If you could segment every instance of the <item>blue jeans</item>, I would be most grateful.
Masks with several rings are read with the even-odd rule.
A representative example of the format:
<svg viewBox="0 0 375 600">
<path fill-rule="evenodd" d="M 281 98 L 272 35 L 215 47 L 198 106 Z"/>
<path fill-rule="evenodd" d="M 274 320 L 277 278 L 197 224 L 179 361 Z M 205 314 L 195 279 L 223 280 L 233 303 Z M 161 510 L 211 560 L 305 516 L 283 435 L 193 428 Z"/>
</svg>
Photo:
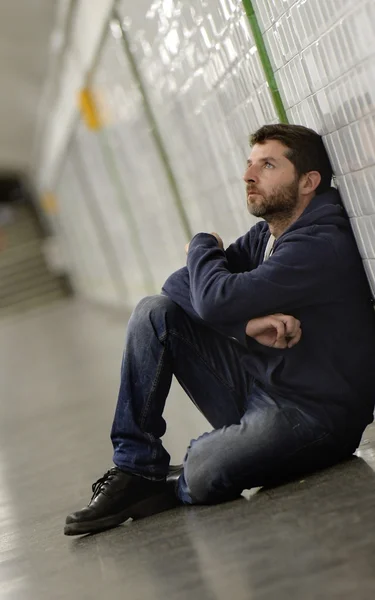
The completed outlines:
<svg viewBox="0 0 375 600">
<path fill-rule="evenodd" d="M 178 485 L 178 496 L 186 504 L 218 503 L 238 497 L 244 489 L 261 486 L 281 478 L 293 476 L 332 464 L 351 454 L 356 448 L 347 446 L 334 437 L 328 426 L 314 412 L 275 397 L 270 397 L 242 366 L 241 359 L 248 351 L 238 343 L 193 320 L 177 305 L 165 295 L 144 298 L 135 309 L 128 324 L 126 346 L 123 357 L 120 390 L 111 433 L 115 465 L 127 471 L 153 479 L 165 478 L 168 470 L 170 458 L 160 439 L 167 429 L 162 414 L 174 374 L 180 384 L 214 429 L 191 442 L 184 460 L 184 470 Z"/>
</svg>

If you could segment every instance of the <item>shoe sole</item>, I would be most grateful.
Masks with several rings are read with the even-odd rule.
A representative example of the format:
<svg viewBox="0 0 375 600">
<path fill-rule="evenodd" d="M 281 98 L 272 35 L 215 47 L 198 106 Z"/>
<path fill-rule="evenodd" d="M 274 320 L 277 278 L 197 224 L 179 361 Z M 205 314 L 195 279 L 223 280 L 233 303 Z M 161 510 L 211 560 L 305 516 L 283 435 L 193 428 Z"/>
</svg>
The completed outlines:
<svg viewBox="0 0 375 600">
<path fill-rule="evenodd" d="M 73 536 L 101 532 L 118 526 L 130 518 L 136 520 L 175 508 L 181 504 L 177 498 L 169 494 L 162 493 L 151 497 L 131 506 L 117 514 L 92 521 L 78 522 L 67 523 L 64 528 L 64 535 L 69 536 Z"/>
</svg>

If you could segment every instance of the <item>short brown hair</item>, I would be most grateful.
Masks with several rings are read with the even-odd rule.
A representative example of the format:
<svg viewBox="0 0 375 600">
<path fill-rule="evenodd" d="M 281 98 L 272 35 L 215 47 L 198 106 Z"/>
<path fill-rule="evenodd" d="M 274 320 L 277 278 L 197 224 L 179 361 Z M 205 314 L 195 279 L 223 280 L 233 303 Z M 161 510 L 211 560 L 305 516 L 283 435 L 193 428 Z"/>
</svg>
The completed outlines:
<svg viewBox="0 0 375 600">
<path fill-rule="evenodd" d="M 333 173 L 331 164 L 321 136 L 313 130 L 300 125 L 286 124 L 270 124 L 262 127 L 250 136 L 250 145 L 265 143 L 268 140 L 278 140 L 288 148 L 288 150 L 285 155 L 295 167 L 298 177 L 310 171 L 318 171 L 321 176 L 321 181 L 316 191 L 317 195 L 326 191 L 330 188 Z"/>
</svg>

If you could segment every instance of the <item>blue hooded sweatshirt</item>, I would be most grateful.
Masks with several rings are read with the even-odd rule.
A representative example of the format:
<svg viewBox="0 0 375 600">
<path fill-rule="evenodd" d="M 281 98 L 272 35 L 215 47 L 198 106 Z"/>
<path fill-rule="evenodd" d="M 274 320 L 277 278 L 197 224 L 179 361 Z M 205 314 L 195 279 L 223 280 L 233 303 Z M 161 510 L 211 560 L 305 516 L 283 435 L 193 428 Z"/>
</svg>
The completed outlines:
<svg viewBox="0 0 375 600">
<path fill-rule="evenodd" d="M 270 235 L 268 224 L 262 220 L 224 251 L 219 246 L 215 236 L 205 233 L 198 233 L 190 243 L 186 266 L 172 274 L 163 286 L 163 291 L 193 319 L 210 327 L 231 339 L 235 338 L 244 348 L 243 365 L 272 397 L 287 399 L 301 406 L 305 405 L 328 418 L 334 427 L 338 419 L 362 428 L 372 421 L 375 397 L 375 316 L 369 287 L 349 222 L 337 191 L 333 188 L 327 192 L 316 196 L 298 219 L 276 240 L 271 257 L 264 262 L 264 255 Z M 291 349 L 276 349 L 265 347 L 246 335 L 245 328 L 250 319 L 276 313 L 290 314 L 301 320 L 302 340 Z"/>
</svg>

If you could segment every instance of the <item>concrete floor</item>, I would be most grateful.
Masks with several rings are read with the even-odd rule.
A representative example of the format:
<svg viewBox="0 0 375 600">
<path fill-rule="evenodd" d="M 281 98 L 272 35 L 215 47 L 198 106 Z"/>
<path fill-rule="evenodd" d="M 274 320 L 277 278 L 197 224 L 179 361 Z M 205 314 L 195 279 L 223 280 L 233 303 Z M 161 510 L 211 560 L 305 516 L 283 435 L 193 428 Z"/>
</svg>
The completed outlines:
<svg viewBox="0 0 375 600">
<path fill-rule="evenodd" d="M 108 435 L 116 398 L 125 325 L 124 318 L 77 302 L 64 301 L 43 311 L 16 318 L 0 319 L 0 379 L 2 383 L 0 409 L 0 600 L 81 600 L 107 597 L 137 600 L 185 600 L 193 596 L 200 600 L 234 600 L 367 599 L 375 593 L 375 428 L 371 427 L 366 431 L 357 457 L 332 469 L 273 489 L 254 490 L 241 500 L 219 507 L 182 508 L 138 522 L 130 522 L 116 529 L 98 535 L 71 539 L 61 534 L 66 514 L 86 504 L 90 495 L 90 486 L 111 464 L 111 448 Z M 180 462 L 189 439 L 208 427 L 178 387 L 174 387 L 167 406 L 167 418 L 171 428 L 164 439 L 175 463 Z"/>
</svg>

